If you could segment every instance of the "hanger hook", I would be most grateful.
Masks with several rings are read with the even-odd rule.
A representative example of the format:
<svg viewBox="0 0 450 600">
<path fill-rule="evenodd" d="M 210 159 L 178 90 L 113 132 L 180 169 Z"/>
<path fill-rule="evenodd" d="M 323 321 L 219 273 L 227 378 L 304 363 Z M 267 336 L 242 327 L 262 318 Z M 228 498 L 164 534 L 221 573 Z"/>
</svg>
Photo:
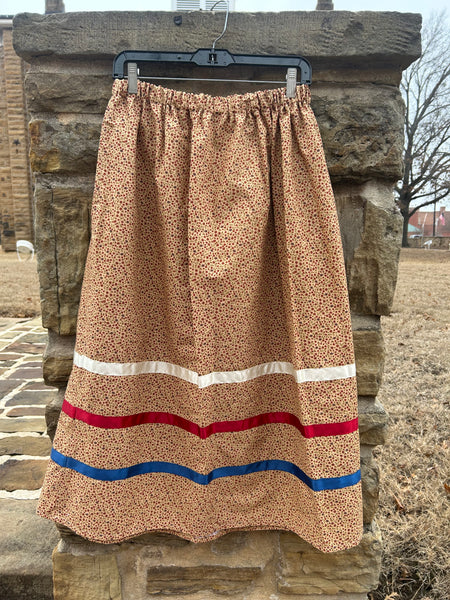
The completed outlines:
<svg viewBox="0 0 450 600">
<path fill-rule="evenodd" d="M 215 46 L 216 42 L 222 38 L 226 31 L 227 27 L 229 12 L 229 0 L 217 0 L 213 5 L 210 10 L 212 11 L 216 6 L 218 4 L 221 2 L 226 2 L 227 7 L 226 12 L 226 14 L 224 26 L 222 33 L 213 41 L 211 51 L 214 52 L 215 50 Z"/>
</svg>

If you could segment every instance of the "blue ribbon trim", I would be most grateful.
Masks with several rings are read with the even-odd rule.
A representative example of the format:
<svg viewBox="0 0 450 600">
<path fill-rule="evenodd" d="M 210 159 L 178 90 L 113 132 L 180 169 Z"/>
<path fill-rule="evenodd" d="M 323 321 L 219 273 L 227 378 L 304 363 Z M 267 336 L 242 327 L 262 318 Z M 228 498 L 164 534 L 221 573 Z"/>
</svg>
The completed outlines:
<svg viewBox="0 0 450 600">
<path fill-rule="evenodd" d="M 257 472 L 276 470 L 286 472 L 294 475 L 314 491 L 339 489 L 357 484 L 361 478 L 360 470 L 346 476 L 327 478 L 313 479 L 308 476 L 297 466 L 290 462 L 282 460 L 265 460 L 243 465 L 222 467 L 214 469 L 207 474 L 202 474 L 184 466 L 168 462 L 154 461 L 137 464 L 129 467 L 117 469 L 98 469 L 68 456 L 62 454 L 53 448 L 51 452 L 51 459 L 60 466 L 73 470 L 90 478 L 103 481 L 115 481 L 122 480 L 143 474 L 154 473 L 167 473 L 184 477 L 200 485 L 206 485 L 219 478 L 245 475 Z"/>
</svg>

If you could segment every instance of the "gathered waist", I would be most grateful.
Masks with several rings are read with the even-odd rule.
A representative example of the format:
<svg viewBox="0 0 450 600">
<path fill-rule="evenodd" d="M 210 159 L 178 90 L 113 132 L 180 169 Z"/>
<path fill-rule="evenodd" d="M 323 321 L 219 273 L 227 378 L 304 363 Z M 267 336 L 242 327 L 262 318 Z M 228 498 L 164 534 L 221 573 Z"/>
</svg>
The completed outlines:
<svg viewBox="0 0 450 600">
<path fill-rule="evenodd" d="M 264 110 L 272 110 L 283 105 L 291 106 L 295 104 L 310 105 L 310 93 L 309 86 L 301 84 L 296 87 L 296 95 L 293 99 L 287 97 L 285 88 L 268 89 L 226 96 L 215 96 L 203 93 L 195 93 L 176 90 L 138 80 L 138 86 L 137 97 L 157 103 L 170 105 L 191 110 L 205 110 L 213 112 L 243 112 L 257 109 Z M 127 95 L 128 80 L 115 79 L 113 86 L 113 95 L 117 94 L 123 96 Z"/>
</svg>

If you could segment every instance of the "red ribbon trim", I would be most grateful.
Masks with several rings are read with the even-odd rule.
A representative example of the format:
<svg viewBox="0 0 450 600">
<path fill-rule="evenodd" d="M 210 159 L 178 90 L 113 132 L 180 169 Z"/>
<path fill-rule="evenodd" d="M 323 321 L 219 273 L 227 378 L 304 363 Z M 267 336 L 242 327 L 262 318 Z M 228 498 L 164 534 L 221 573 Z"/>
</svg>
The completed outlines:
<svg viewBox="0 0 450 600">
<path fill-rule="evenodd" d="M 234 432 L 243 431 L 268 424 L 288 424 L 296 427 L 305 438 L 340 435 L 355 432 L 358 428 L 358 418 L 343 422 L 308 425 L 302 425 L 297 416 L 287 412 L 273 412 L 265 413 L 242 420 L 216 422 L 203 427 L 193 422 L 171 413 L 161 412 L 146 412 L 125 416 L 106 416 L 95 414 L 73 406 L 65 399 L 61 410 L 70 417 L 95 427 L 110 429 L 121 429 L 149 423 L 167 424 L 181 428 L 203 439 L 217 433 Z"/>
</svg>

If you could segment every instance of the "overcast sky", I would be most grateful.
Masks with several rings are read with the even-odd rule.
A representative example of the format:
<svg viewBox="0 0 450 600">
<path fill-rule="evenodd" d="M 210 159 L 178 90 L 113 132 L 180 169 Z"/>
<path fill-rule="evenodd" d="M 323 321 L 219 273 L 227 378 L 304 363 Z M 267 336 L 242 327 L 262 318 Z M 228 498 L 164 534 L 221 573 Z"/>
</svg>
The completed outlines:
<svg viewBox="0 0 450 600">
<path fill-rule="evenodd" d="M 447 0 L 373 0 L 369 4 L 363 0 L 334 0 L 334 10 L 348 10 L 352 11 L 363 10 L 411 12 L 421 13 L 426 15 L 433 11 L 442 11 L 448 4 Z M 156 10 L 171 10 L 172 5 L 170 0 L 65 0 L 65 12 L 85 11 L 125 10 L 129 11 Z M 235 11 L 278 11 L 301 10 L 315 10 L 316 0 L 235 0 Z M 45 13 L 45 0 L 0 0 L 0 14 L 11 15 L 21 12 L 28 12 Z"/>
</svg>

